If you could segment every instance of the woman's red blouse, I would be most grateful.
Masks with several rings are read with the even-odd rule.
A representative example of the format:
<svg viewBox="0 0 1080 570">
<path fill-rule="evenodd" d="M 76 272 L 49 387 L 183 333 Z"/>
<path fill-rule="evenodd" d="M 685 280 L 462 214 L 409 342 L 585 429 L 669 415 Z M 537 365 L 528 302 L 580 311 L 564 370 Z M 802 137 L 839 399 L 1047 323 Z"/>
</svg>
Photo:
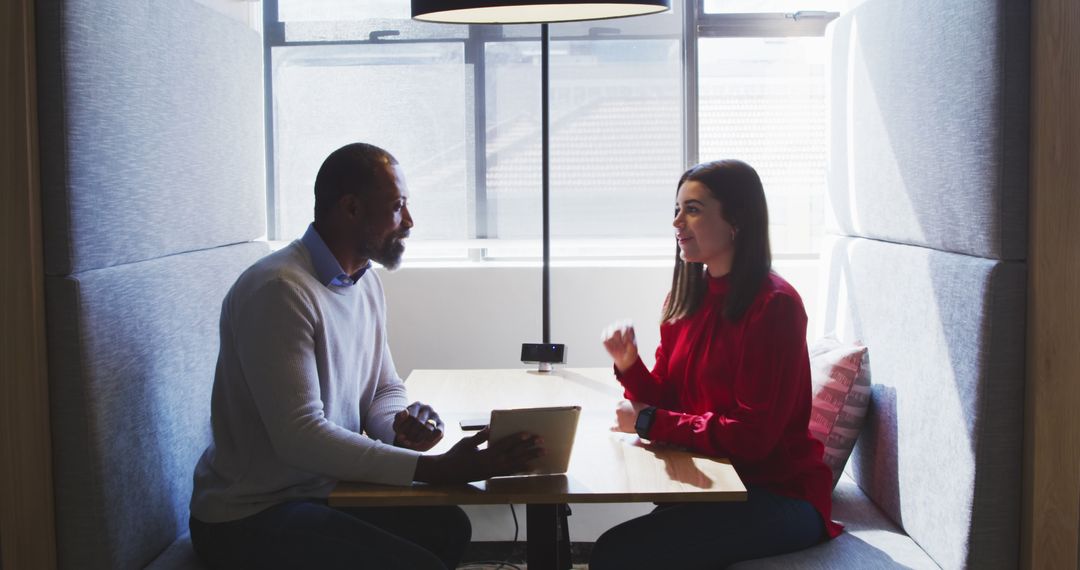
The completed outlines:
<svg viewBox="0 0 1080 570">
<path fill-rule="evenodd" d="M 807 500 L 820 512 L 830 538 L 838 535 L 843 527 L 831 521 L 832 472 L 823 461 L 823 444 L 811 436 L 808 428 L 811 405 L 811 382 L 806 337 L 807 317 L 799 294 L 783 278 L 771 273 L 741 320 L 731 323 L 721 315 L 729 286 L 727 277 L 709 278 L 707 294 L 696 314 L 661 326 L 661 338 L 651 374 L 640 359 L 625 373 L 615 373 L 625 389 L 626 399 L 658 407 L 649 436 L 652 441 L 681 447 L 704 454 L 729 458 L 745 484 L 757 485 L 778 494 Z"/>
</svg>

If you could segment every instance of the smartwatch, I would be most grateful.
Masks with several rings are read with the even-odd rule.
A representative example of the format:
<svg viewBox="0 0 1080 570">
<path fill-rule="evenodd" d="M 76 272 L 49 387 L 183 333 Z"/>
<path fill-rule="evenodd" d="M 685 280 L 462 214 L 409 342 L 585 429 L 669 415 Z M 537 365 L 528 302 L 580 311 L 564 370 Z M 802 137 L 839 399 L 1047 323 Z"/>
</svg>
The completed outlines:
<svg viewBox="0 0 1080 570">
<path fill-rule="evenodd" d="M 656 406 L 650 406 L 641 410 L 638 415 L 635 422 L 635 430 L 638 436 L 643 439 L 649 439 L 648 435 L 654 421 L 655 413 L 657 409 Z"/>
</svg>

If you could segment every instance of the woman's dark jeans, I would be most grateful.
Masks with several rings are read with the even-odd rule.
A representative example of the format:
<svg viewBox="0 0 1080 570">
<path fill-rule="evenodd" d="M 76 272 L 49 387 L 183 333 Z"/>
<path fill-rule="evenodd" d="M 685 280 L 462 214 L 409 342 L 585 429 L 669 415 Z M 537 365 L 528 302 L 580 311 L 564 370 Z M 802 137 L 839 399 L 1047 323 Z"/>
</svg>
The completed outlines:
<svg viewBox="0 0 1080 570">
<path fill-rule="evenodd" d="M 825 536 L 824 524 L 818 512 L 806 501 L 778 495 L 760 488 L 749 487 L 747 502 L 663 504 L 651 513 L 616 526 L 604 533 L 595 544 L 589 564 L 590 570 L 602 570 L 723 568 L 738 561 L 765 557 L 801 550 L 819 543 Z"/>
</svg>

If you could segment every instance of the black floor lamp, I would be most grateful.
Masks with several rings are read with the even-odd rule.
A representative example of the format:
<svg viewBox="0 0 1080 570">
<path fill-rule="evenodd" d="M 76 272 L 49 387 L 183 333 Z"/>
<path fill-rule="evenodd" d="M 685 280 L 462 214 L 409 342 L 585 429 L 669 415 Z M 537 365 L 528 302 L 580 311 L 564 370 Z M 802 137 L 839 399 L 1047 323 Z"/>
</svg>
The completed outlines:
<svg viewBox="0 0 1080 570">
<path fill-rule="evenodd" d="M 417 20 L 445 23 L 476 24 L 541 24 L 542 215 L 542 297 L 543 351 L 550 345 L 550 295 L 549 168 L 549 46 L 548 23 L 605 19 L 658 13 L 670 9 L 670 0 L 594 0 L 590 1 L 568 0 L 412 0 L 412 17 Z M 527 507 L 527 524 L 530 532 L 544 532 L 543 540 L 533 543 L 543 543 L 544 548 L 528 549 L 528 566 L 532 568 L 570 568 L 569 533 L 566 521 L 569 510 L 568 505 L 544 505 L 534 504 Z M 541 371 L 550 370 L 550 365 L 541 359 Z M 527 351 L 523 347 L 523 361 Z"/>
<path fill-rule="evenodd" d="M 548 23 L 607 19 L 658 13 L 670 9 L 670 0 L 624 0 L 620 1 L 602 0 L 583 1 L 577 0 L 487 0 L 412 0 L 412 17 L 417 20 L 444 23 L 473 24 L 541 24 L 541 92 L 542 156 L 542 307 L 543 345 L 525 345 L 538 352 L 541 372 L 550 370 L 550 365 L 543 360 L 550 347 L 550 296 L 549 165 L 549 46 Z M 525 360 L 527 348 L 523 347 L 523 360 Z"/>
</svg>

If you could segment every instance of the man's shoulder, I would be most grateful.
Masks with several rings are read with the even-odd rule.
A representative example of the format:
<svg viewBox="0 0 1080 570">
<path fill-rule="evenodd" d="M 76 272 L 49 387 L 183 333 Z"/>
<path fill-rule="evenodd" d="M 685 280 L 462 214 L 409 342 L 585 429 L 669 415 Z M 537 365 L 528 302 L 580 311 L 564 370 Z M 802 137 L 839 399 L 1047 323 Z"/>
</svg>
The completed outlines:
<svg viewBox="0 0 1080 570">
<path fill-rule="evenodd" d="M 295 288 L 302 289 L 318 284 L 314 278 L 309 257 L 306 252 L 297 240 L 288 245 L 263 257 L 254 263 L 240 275 L 230 291 L 230 296 L 253 294 L 269 284 L 289 284 Z"/>
</svg>

